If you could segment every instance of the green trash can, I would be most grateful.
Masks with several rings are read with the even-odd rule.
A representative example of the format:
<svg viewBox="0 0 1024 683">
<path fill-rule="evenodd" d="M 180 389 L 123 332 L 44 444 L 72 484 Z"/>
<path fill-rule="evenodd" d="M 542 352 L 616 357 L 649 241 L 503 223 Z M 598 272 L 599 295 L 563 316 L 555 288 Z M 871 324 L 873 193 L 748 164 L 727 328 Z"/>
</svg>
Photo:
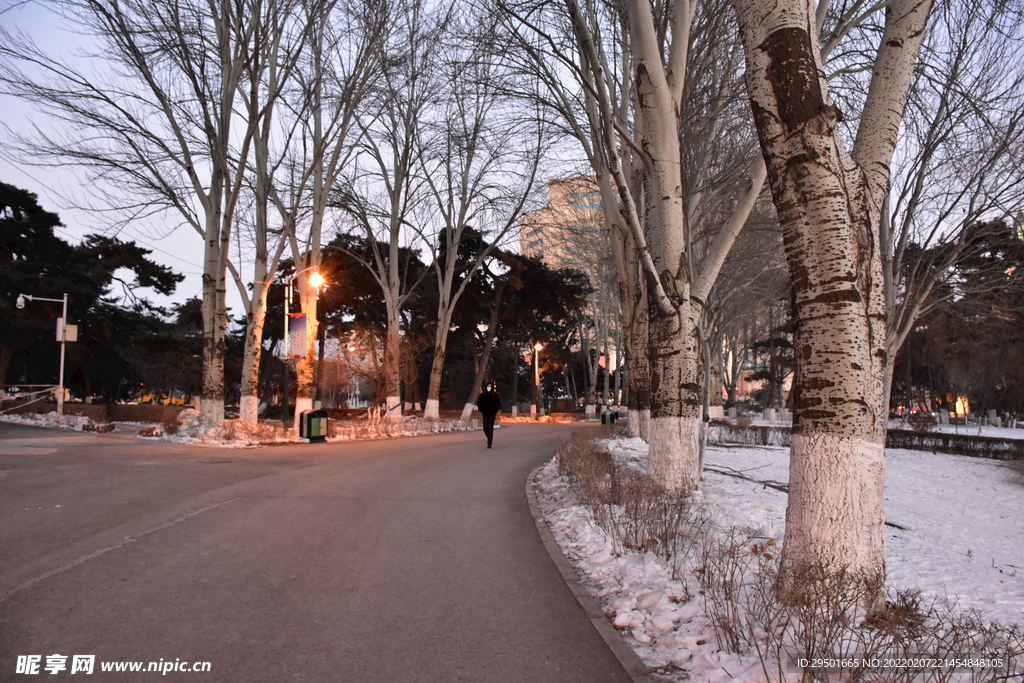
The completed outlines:
<svg viewBox="0 0 1024 683">
<path fill-rule="evenodd" d="M 325 443 L 329 434 L 329 420 L 327 412 L 322 410 L 313 410 L 311 411 L 303 411 L 300 415 L 299 428 L 300 426 L 300 437 L 308 439 L 310 443 Z"/>
</svg>

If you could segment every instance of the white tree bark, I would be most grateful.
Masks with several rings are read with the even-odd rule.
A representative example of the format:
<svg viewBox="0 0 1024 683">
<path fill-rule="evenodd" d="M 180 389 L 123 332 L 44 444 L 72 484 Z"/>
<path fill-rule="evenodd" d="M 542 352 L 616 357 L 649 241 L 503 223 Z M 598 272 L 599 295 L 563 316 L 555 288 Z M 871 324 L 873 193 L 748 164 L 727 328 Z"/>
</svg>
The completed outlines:
<svg viewBox="0 0 1024 683">
<path fill-rule="evenodd" d="M 883 382 L 886 330 L 879 233 L 882 201 L 888 189 L 888 169 L 910 77 L 930 5 L 929 0 L 893 0 L 889 13 L 854 154 L 848 154 L 836 127 L 840 114 L 830 101 L 816 39 L 816 18 L 807 0 L 783 0 L 769 5 L 753 0 L 733 0 L 746 51 L 748 89 L 784 238 L 793 288 L 794 343 L 797 360 L 795 412 L 783 564 L 791 577 L 811 568 L 851 572 L 871 581 L 884 578 L 884 448 L 887 412 Z"/>
<path fill-rule="evenodd" d="M 646 230 L 660 289 L 667 306 L 661 304 L 649 321 L 651 390 L 650 455 L 649 473 L 668 490 L 682 492 L 694 490 L 699 486 L 699 440 L 700 416 L 696 332 L 690 298 L 689 268 L 685 258 L 683 193 L 677 112 L 679 107 L 669 87 L 648 0 L 633 0 L 629 3 L 630 31 L 637 95 L 637 113 L 647 160 L 646 187 L 647 203 Z"/>
</svg>

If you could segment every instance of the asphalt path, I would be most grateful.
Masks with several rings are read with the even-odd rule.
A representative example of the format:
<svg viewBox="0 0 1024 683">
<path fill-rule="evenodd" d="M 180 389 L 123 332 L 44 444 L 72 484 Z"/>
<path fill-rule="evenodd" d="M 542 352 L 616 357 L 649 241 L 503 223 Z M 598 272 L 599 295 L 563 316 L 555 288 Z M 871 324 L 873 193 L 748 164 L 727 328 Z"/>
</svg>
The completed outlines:
<svg viewBox="0 0 1024 683">
<path fill-rule="evenodd" d="M 0 681 L 79 680 L 71 672 L 73 655 L 95 655 L 94 673 L 85 681 L 376 682 L 625 682 L 630 680 L 573 597 L 541 543 L 523 493 L 528 472 L 552 456 L 556 440 L 569 434 L 571 426 L 505 424 L 489 450 L 480 432 L 317 445 L 232 449 L 157 443 L 123 435 L 84 434 L 0 423 Z M 144 672 L 149 663 L 209 662 L 209 672 Z M 143 662 L 143 673 L 103 673 L 102 662 Z M 18 656 L 41 655 L 39 675 L 16 674 Z M 66 655 L 66 669 L 53 676 L 45 670 L 48 655 Z"/>
</svg>

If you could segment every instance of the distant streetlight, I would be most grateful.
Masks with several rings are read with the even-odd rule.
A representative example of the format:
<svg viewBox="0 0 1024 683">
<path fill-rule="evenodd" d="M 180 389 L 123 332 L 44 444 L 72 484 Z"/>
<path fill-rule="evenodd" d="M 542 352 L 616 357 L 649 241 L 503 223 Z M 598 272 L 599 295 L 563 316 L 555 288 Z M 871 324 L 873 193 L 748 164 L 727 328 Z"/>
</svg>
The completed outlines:
<svg viewBox="0 0 1024 683">
<path fill-rule="evenodd" d="M 534 390 L 535 394 L 534 402 L 531 406 L 531 414 L 535 416 L 541 403 L 541 394 L 539 368 L 539 353 L 543 346 L 540 342 L 536 342 L 533 346 L 534 368 Z"/>
<path fill-rule="evenodd" d="M 77 340 L 77 325 L 67 325 L 67 316 L 68 296 L 65 292 L 62 299 L 58 299 L 19 294 L 16 300 L 17 309 L 24 309 L 26 301 L 46 301 L 63 303 L 62 315 L 57 324 L 57 340 L 60 344 L 59 379 L 59 385 L 56 392 L 57 410 L 58 415 L 63 415 L 63 407 L 65 396 L 64 382 L 65 364 L 65 342 Z"/>
</svg>

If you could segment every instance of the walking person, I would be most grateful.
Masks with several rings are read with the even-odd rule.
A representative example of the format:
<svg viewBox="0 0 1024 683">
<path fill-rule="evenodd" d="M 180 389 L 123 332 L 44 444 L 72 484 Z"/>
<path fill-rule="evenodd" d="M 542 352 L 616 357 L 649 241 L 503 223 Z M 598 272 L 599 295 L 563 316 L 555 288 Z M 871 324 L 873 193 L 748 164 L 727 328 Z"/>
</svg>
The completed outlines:
<svg viewBox="0 0 1024 683">
<path fill-rule="evenodd" d="M 481 413 L 483 420 L 483 429 L 487 439 L 487 447 L 492 449 L 493 434 L 496 415 L 502 409 L 500 397 L 498 395 L 496 387 L 493 382 L 488 382 L 478 398 L 477 402 L 477 408 Z"/>
</svg>

